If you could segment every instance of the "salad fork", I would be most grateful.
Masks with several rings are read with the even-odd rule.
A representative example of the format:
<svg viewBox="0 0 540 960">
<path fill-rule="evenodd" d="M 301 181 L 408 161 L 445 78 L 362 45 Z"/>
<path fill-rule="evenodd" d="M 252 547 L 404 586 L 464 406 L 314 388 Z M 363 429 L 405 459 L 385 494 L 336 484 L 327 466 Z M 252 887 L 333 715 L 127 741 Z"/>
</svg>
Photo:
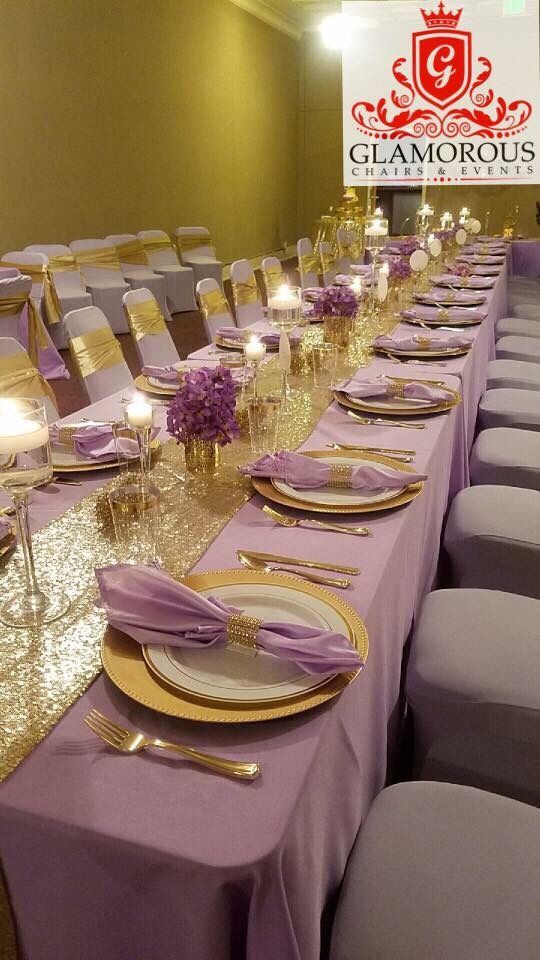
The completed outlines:
<svg viewBox="0 0 540 960">
<path fill-rule="evenodd" d="M 264 505 L 262 509 L 264 513 L 280 525 L 288 527 L 295 527 L 301 525 L 359 536 L 369 536 L 370 532 L 369 528 L 362 526 L 349 526 L 331 523 L 310 518 L 293 518 L 280 513 L 268 505 Z"/>
</svg>

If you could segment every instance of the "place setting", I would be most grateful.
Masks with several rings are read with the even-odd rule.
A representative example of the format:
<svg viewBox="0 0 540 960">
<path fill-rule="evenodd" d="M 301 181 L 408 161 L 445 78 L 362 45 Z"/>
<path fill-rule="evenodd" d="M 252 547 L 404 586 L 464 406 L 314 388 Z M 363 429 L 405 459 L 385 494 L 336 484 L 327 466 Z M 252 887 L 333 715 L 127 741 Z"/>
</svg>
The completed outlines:
<svg viewBox="0 0 540 960">
<path fill-rule="evenodd" d="M 495 280 L 491 277 L 469 276 L 461 276 L 453 273 L 432 276 L 431 281 L 434 286 L 444 288 L 449 288 L 455 291 L 459 296 L 464 297 L 466 291 L 471 291 L 469 296 L 473 296 L 472 291 L 492 290 Z"/>
<path fill-rule="evenodd" d="M 476 326 L 482 323 L 486 315 L 485 310 L 479 310 L 473 307 L 461 306 L 443 306 L 440 301 L 432 305 L 419 303 L 400 312 L 399 316 L 405 323 L 428 328 L 442 328 L 453 333 L 452 327 L 459 328 L 469 326 Z"/>
<path fill-rule="evenodd" d="M 334 394 L 336 401 L 349 412 L 360 415 L 364 418 L 374 414 L 390 417 L 415 417 L 446 413 L 461 402 L 461 395 L 443 381 L 400 378 L 381 375 L 374 379 L 357 375 L 337 385 Z"/>
<path fill-rule="evenodd" d="M 376 352 L 391 359 L 398 359 L 398 361 L 419 359 L 425 361 L 464 356 L 470 351 L 473 341 L 469 336 L 458 333 L 424 336 L 417 334 L 410 336 L 404 336 L 380 335 L 375 338 L 373 346 Z"/>
</svg>

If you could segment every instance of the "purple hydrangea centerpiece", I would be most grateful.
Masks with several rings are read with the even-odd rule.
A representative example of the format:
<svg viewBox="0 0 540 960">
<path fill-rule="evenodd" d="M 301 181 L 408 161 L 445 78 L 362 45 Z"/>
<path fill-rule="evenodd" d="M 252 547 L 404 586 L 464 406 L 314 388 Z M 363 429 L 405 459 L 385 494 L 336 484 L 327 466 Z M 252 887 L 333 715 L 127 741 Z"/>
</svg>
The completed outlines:
<svg viewBox="0 0 540 960">
<path fill-rule="evenodd" d="M 410 278 L 412 272 L 409 261 L 403 257 L 397 260 L 393 260 L 389 262 L 389 279 L 395 281 L 402 282 Z"/>
<path fill-rule="evenodd" d="M 313 315 L 317 317 L 354 317 L 358 308 L 357 298 L 350 288 L 345 286 L 329 286 L 322 291 L 314 305 L 313 311 Z"/>
<path fill-rule="evenodd" d="M 203 367 L 187 371 L 185 375 L 183 384 L 169 404 L 167 410 L 167 431 L 179 443 L 194 439 L 206 440 L 223 446 L 231 442 L 240 432 L 235 415 L 236 400 L 234 382 L 230 371 L 221 365 L 214 368 Z"/>
</svg>

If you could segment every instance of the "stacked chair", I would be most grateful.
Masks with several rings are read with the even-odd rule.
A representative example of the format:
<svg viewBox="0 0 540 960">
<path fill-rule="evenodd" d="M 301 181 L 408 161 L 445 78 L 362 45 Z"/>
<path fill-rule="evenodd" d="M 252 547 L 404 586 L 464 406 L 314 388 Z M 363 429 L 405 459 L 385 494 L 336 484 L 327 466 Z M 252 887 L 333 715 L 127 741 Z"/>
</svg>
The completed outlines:
<svg viewBox="0 0 540 960">
<path fill-rule="evenodd" d="M 140 289 L 142 285 L 151 290 L 159 304 L 164 317 L 169 323 L 172 319 L 167 305 L 166 290 L 166 281 L 163 275 L 158 274 L 151 269 L 144 247 L 140 239 L 135 234 L 121 234 L 119 235 L 109 235 L 105 239 L 110 245 L 114 246 L 124 278 L 133 289 Z"/>
<path fill-rule="evenodd" d="M 192 269 L 195 285 L 200 279 L 213 278 L 221 287 L 222 283 L 222 263 L 217 259 L 214 245 L 208 230 L 204 227 L 181 227 L 176 228 L 175 234 L 178 250 L 183 264 Z"/>
<path fill-rule="evenodd" d="M 105 314 L 113 331 L 119 333 L 129 332 L 123 308 L 123 295 L 130 287 L 124 278 L 114 246 L 102 239 L 83 239 L 74 241 L 69 245 L 87 288 L 92 296 L 93 304 Z"/>
<path fill-rule="evenodd" d="M 256 322 L 264 320 L 264 310 L 261 295 L 253 269 L 247 258 L 233 262 L 231 266 L 231 281 L 237 326 L 241 328 L 248 326 Z"/>
<path fill-rule="evenodd" d="M 123 300 L 129 327 L 141 365 L 164 366 L 180 362 L 180 357 L 161 311 L 160 305 L 150 289 L 144 288 L 129 291 L 124 295 Z"/>
<path fill-rule="evenodd" d="M 120 346 L 103 311 L 95 305 L 67 313 L 64 322 L 72 357 L 91 404 L 124 388 L 133 387 L 133 379 L 124 357 Z M 126 329 L 128 325 L 125 319 Z"/>
<path fill-rule="evenodd" d="M 222 289 L 213 277 L 198 281 L 196 290 L 199 307 L 202 315 L 204 327 L 208 343 L 212 343 L 219 328 L 225 326 L 235 326 L 235 321 Z"/>
<path fill-rule="evenodd" d="M 196 310 L 196 304 L 194 294 L 194 273 L 190 266 L 181 265 L 170 238 L 163 230 L 144 230 L 139 232 L 138 236 L 142 243 L 152 270 L 165 277 L 167 301 L 171 313 Z"/>
</svg>

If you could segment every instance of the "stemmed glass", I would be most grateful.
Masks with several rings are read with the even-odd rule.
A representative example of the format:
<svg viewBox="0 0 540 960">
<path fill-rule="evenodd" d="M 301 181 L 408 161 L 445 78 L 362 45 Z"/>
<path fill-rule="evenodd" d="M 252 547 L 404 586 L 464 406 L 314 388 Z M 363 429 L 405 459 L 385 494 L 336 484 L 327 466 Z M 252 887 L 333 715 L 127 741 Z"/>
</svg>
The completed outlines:
<svg viewBox="0 0 540 960">
<path fill-rule="evenodd" d="M 35 399 L 0 398 L 0 486 L 9 494 L 14 504 L 19 542 L 22 549 L 25 572 L 25 586 L 0 606 L 0 621 L 15 627 L 34 627 L 53 621 L 66 612 L 70 604 L 68 598 L 55 588 L 53 594 L 45 593 L 38 584 L 34 562 L 31 534 L 28 519 L 28 496 L 30 490 L 51 480 L 53 473 L 47 421 L 43 403 Z"/>
<path fill-rule="evenodd" d="M 293 396 L 288 380 L 291 362 L 291 348 L 289 336 L 293 329 L 300 324 L 301 316 L 301 289 L 284 284 L 279 287 L 276 294 L 268 299 L 268 323 L 280 331 L 279 355 L 282 374 L 282 395 L 285 400 Z"/>
</svg>

